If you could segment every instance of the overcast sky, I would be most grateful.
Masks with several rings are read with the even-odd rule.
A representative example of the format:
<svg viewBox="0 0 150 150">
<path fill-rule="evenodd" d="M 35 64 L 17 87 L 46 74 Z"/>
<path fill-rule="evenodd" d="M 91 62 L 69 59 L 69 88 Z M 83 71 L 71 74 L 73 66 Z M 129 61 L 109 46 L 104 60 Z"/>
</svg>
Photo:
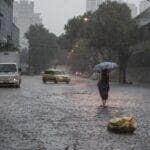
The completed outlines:
<svg viewBox="0 0 150 150">
<path fill-rule="evenodd" d="M 64 26 L 67 22 L 69 18 L 71 18 L 76 15 L 79 15 L 84 13 L 86 9 L 86 0 L 33 0 L 35 3 L 35 7 L 36 11 L 41 12 L 42 14 L 43 23 L 49 30 L 49 31 L 54 33 L 58 35 L 62 33 L 63 31 Z M 126 0 L 133 2 L 137 4 L 140 0 Z"/>
</svg>

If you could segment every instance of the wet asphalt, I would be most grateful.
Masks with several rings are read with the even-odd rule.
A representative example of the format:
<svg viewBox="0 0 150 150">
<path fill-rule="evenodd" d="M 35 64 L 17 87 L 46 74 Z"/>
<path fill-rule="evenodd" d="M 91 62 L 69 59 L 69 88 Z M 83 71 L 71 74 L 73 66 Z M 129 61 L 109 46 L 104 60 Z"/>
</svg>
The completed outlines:
<svg viewBox="0 0 150 150">
<path fill-rule="evenodd" d="M 150 150 L 150 86 L 134 85 L 120 85 L 115 83 L 111 84 L 110 96 L 108 103 L 108 107 L 104 109 L 100 107 L 100 97 L 96 86 L 96 82 L 91 80 L 72 77 L 72 80 L 70 84 L 61 83 L 57 84 L 51 83 L 43 84 L 40 76 L 22 76 L 22 84 L 20 89 L 0 87 L 0 150 Z M 135 115 L 138 123 L 138 128 L 135 133 L 131 135 L 125 134 L 118 135 L 107 131 L 107 123 L 111 118 L 123 116 L 128 116 L 131 115 Z"/>
</svg>

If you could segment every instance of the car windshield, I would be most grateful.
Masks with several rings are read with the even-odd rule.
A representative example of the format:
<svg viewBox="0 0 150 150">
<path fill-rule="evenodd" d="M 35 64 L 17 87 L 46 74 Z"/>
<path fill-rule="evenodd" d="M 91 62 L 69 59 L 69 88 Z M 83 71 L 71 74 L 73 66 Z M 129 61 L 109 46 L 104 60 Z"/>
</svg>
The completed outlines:
<svg viewBox="0 0 150 150">
<path fill-rule="evenodd" d="M 17 71 L 16 65 L 14 64 L 0 64 L 0 73 L 7 73 L 12 72 L 13 73 Z"/>
<path fill-rule="evenodd" d="M 62 71 L 45 71 L 45 74 L 58 75 L 63 75 L 66 74 Z"/>
<path fill-rule="evenodd" d="M 66 74 L 62 71 L 55 71 L 55 74 L 58 75 L 63 75 Z"/>
</svg>

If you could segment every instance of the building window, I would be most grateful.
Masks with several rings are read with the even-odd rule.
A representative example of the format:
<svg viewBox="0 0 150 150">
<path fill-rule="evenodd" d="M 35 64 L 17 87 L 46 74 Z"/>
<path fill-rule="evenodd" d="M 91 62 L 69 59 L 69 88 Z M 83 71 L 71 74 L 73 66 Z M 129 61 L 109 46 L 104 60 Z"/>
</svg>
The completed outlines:
<svg viewBox="0 0 150 150">
<path fill-rule="evenodd" d="M 13 6 L 13 0 L 5 0 L 5 1 L 8 5 Z"/>
</svg>

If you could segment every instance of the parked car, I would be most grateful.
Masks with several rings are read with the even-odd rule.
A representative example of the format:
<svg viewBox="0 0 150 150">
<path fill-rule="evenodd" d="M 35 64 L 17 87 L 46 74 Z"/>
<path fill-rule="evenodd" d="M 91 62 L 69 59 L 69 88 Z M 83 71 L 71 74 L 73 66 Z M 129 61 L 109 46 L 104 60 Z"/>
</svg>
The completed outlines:
<svg viewBox="0 0 150 150">
<path fill-rule="evenodd" d="M 17 63 L 0 63 L 0 85 L 11 85 L 15 87 L 20 88 L 21 81 L 21 77 L 20 72 L 21 71 L 18 66 Z"/>
<path fill-rule="evenodd" d="M 63 72 L 63 71 L 55 69 L 49 69 L 45 71 L 44 71 L 42 79 L 44 83 L 49 82 L 53 82 L 57 84 L 59 82 L 67 82 L 65 83 L 69 84 L 71 80 L 70 81 L 70 77 Z"/>
</svg>

